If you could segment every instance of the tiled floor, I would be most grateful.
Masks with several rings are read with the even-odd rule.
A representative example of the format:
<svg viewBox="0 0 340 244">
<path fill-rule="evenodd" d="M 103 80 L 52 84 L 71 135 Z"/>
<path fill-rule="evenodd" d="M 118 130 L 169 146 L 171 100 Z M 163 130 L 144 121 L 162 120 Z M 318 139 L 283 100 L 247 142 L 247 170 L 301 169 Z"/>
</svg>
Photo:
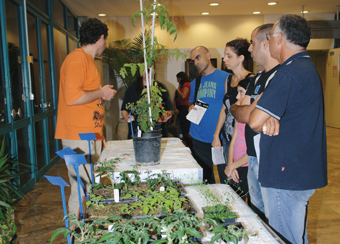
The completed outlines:
<svg viewBox="0 0 340 244">
<path fill-rule="evenodd" d="M 310 205 L 308 217 L 308 237 L 310 243 L 329 244 L 340 243 L 340 206 L 338 202 L 340 190 L 340 129 L 331 128 L 327 128 L 328 164 L 328 179 L 329 183 L 327 187 L 317 190 L 310 200 Z M 18 229 L 18 236 L 17 240 L 19 244 L 41 244 L 50 243 L 50 239 L 55 229 L 64 226 L 60 188 L 52 185 L 43 177 L 34 187 L 30 192 L 23 197 L 16 205 L 17 210 L 15 216 Z M 68 183 L 67 170 L 64 162 L 61 159 L 57 164 L 50 169 L 47 175 L 60 176 Z M 66 243 L 66 239 L 60 236 L 52 243 L 56 244 L 61 243 Z M 69 194 L 69 187 L 64 187 L 67 198 Z"/>
</svg>

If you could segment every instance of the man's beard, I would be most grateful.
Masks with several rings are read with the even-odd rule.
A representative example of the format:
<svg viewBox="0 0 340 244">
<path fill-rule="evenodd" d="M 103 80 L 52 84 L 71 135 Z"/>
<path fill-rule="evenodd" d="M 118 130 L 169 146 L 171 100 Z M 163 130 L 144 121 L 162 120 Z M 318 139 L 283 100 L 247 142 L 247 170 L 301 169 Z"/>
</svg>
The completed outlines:
<svg viewBox="0 0 340 244">
<path fill-rule="evenodd" d="M 209 66 L 209 64 L 206 65 L 206 66 L 201 69 L 200 69 L 196 67 L 197 68 L 199 73 L 202 74 L 206 71 Z"/>
</svg>

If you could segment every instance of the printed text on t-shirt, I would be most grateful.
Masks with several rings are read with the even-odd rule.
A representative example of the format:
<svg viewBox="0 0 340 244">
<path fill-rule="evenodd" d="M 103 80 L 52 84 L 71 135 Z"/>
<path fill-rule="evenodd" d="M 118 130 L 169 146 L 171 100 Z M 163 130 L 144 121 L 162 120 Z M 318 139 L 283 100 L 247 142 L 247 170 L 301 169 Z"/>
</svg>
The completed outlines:
<svg viewBox="0 0 340 244">
<path fill-rule="evenodd" d="M 211 81 L 207 81 L 202 84 L 200 84 L 199 90 L 197 94 L 197 99 L 204 98 L 215 98 L 216 94 L 216 82 Z"/>
</svg>

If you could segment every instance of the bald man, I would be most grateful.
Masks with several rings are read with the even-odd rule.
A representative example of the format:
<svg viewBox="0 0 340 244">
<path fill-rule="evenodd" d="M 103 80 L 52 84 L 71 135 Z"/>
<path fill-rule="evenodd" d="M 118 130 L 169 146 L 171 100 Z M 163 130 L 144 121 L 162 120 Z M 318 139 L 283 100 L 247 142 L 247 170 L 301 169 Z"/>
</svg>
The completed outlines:
<svg viewBox="0 0 340 244">
<path fill-rule="evenodd" d="M 211 146 L 220 111 L 222 106 L 225 89 L 226 80 L 229 74 L 214 67 L 213 66 L 210 61 L 211 55 L 208 49 L 202 46 L 198 46 L 192 50 L 190 56 L 201 75 L 200 82 L 196 98 L 195 97 L 195 92 L 197 83 L 197 78 L 191 82 L 191 86 L 189 102 L 189 113 L 194 107 L 194 103 L 199 100 L 209 105 L 207 110 L 199 124 L 191 123 L 189 133 L 192 138 L 193 150 L 196 159 L 203 169 L 203 177 L 207 182 L 211 184 L 215 183 L 213 171 L 213 165 L 211 151 Z M 226 165 L 222 165 L 221 169 L 223 172 Z"/>
</svg>

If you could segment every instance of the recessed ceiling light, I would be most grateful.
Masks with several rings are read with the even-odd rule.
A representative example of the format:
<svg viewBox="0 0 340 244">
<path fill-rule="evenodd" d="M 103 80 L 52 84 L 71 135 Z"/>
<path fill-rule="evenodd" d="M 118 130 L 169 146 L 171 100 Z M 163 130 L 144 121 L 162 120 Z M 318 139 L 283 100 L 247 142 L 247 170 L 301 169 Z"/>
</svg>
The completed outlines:
<svg viewBox="0 0 340 244">
<path fill-rule="evenodd" d="M 216 3 L 210 3 L 210 6 L 218 6 L 220 4 L 218 3 L 214 2 Z"/>
<path fill-rule="evenodd" d="M 205 15 L 209 15 L 211 13 L 207 12 L 203 12 L 200 14 Z"/>
<path fill-rule="evenodd" d="M 276 2 L 269 2 L 268 5 L 276 5 L 278 3 Z"/>
<path fill-rule="evenodd" d="M 105 14 L 98 14 L 99 17 L 105 17 L 107 15 Z"/>
<path fill-rule="evenodd" d="M 260 14 L 262 12 L 258 11 L 254 11 L 256 12 L 253 12 L 253 14 Z"/>
<path fill-rule="evenodd" d="M 301 13 L 305 13 L 303 14 L 308 13 L 310 12 L 307 10 L 303 11 L 301 11 Z"/>
</svg>

